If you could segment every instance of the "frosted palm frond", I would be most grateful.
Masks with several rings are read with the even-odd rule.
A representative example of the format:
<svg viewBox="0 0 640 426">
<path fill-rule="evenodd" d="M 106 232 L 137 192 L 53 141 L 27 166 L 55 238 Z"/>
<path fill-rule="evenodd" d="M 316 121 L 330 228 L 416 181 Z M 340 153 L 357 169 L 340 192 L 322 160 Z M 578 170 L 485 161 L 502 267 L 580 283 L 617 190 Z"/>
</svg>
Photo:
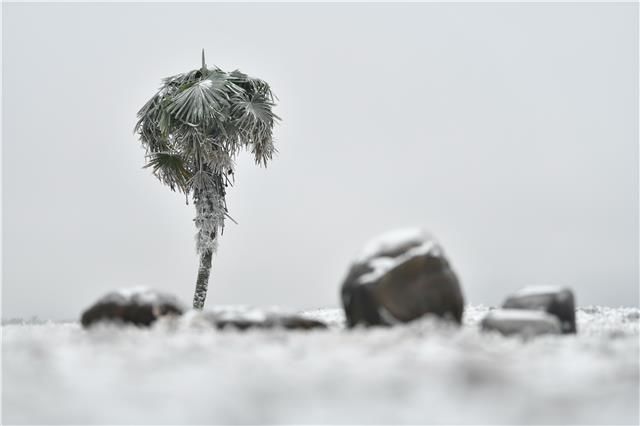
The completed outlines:
<svg viewBox="0 0 640 426">
<path fill-rule="evenodd" d="M 213 149 L 208 146 L 212 144 L 212 141 L 208 140 L 206 136 L 196 127 L 185 126 L 175 130 L 172 136 L 176 150 L 179 151 L 184 158 L 191 159 L 194 165 L 198 165 L 202 157 L 207 155 L 208 150 Z"/>
<path fill-rule="evenodd" d="M 202 70 L 193 70 L 186 73 L 182 73 L 162 79 L 163 84 L 163 88 L 175 87 L 179 87 L 185 84 L 188 84 L 198 80 L 202 75 Z"/>
<path fill-rule="evenodd" d="M 159 110 L 160 112 L 160 102 L 162 98 L 160 94 L 157 94 L 149 100 L 143 106 L 139 111 L 137 115 L 139 119 L 134 130 L 135 132 L 139 132 L 142 125 L 146 123 L 148 125 L 150 120 L 157 121 L 158 115 Z"/>
<path fill-rule="evenodd" d="M 272 92 L 270 86 L 263 80 L 251 77 L 237 70 L 233 70 L 229 75 L 229 80 L 242 88 L 246 92 L 250 94 L 261 94 L 271 101 L 273 102 L 276 97 Z"/>
<path fill-rule="evenodd" d="M 239 100 L 234 104 L 231 110 L 233 116 L 236 120 L 238 127 L 247 131 L 253 131 L 257 128 L 266 131 L 271 129 L 275 121 L 278 117 L 273 113 L 272 108 L 274 104 L 267 99 L 263 95 L 254 94 L 245 99 Z"/>
<path fill-rule="evenodd" d="M 242 149 L 246 149 L 254 155 L 256 163 L 266 166 L 276 152 L 272 137 L 273 128 L 280 118 L 273 112 L 275 97 L 266 81 L 251 77 L 237 70 L 228 73 L 216 67 L 207 69 L 203 64 L 203 68 L 165 78 L 156 94 L 145 103 L 138 113 L 138 120 L 134 130 L 147 152 L 147 167 L 152 168 L 154 175 L 171 189 L 193 197 L 196 208 L 196 225 L 198 229 L 198 251 L 214 248 L 214 241 L 228 216 L 225 199 L 225 187 L 233 183 L 228 176 L 233 173 L 236 157 Z"/>
<path fill-rule="evenodd" d="M 252 145 L 251 152 L 254 156 L 255 162 L 258 164 L 266 167 L 267 162 L 271 160 L 273 156 L 277 151 L 271 139 L 269 139 L 256 144 Z"/>
<path fill-rule="evenodd" d="M 236 102 L 232 109 L 232 115 L 235 125 L 242 130 L 245 143 L 251 147 L 251 151 L 254 155 L 256 163 L 266 166 L 268 160 L 270 160 L 275 151 L 272 140 L 272 131 L 274 124 L 280 118 L 272 112 L 272 107 L 275 105 L 263 95 L 257 94 L 253 94 L 247 99 Z"/>
<path fill-rule="evenodd" d="M 187 188 L 187 184 L 190 178 L 190 174 L 185 167 L 183 159 L 180 155 L 166 152 L 155 152 L 149 155 L 149 159 L 144 167 L 147 168 L 151 167 L 154 174 L 160 181 L 167 185 L 173 190 L 177 189 L 184 192 Z"/>
<path fill-rule="evenodd" d="M 209 172 L 203 170 L 199 170 L 193 174 L 187 183 L 188 187 L 195 192 L 199 191 L 204 193 L 205 192 L 217 192 L 216 183 L 214 176 Z"/>
<path fill-rule="evenodd" d="M 195 83 L 179 93 L 172 99 L 167 108 L 168 112 L 177 119 L 182 121 L 186 124 L 193 126 L 207 126 L 208 122 L 218 119 L 224 121 L 224 117 L 223 112 L 226 102 L 223 96 L 216 92 L 212 80 L 207 79 Z"/>
<path fill-rule="evenodd" d="M 232 158 L 226 151 L 222 150 L 216 150 L 207 157 L 209 161 L 207 165 L 210 170 L 214 173 L 223 175 L 233 171 L 235 165 Z"/>
</svg>

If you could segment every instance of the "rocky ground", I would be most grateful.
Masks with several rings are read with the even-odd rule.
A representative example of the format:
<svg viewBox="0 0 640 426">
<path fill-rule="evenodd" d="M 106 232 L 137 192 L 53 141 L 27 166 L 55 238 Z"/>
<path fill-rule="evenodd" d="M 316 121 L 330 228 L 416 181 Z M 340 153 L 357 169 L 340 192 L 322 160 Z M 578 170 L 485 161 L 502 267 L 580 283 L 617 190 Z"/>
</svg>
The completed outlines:
<svg viewBox="0 0 640 426">
<path fill-rule="evenodd" d="M 304 312 L 306 316 L 323 320 L 330 325 L 328 330 L 293 331 L 277 330 L 216 330 L 193 313 L 174 320 L 163 318 L 150 329 L 102 325 L 86 330 L 77 323 L 6 324 L 2 325 L 3 424 L 80 424 L 343 423 L 594 424 L 638 424 L 639 372 L 639 308 L 588 307 L 577 310 L 578 335 L 544 335 L 530 340 L 479 332 L 478 323 L 488 308 L 467 306 L 462 329 L 444 325 L 430 318 L 388 328 L 344 330 L 342 309 L 329 309 Z"/>
</svg>

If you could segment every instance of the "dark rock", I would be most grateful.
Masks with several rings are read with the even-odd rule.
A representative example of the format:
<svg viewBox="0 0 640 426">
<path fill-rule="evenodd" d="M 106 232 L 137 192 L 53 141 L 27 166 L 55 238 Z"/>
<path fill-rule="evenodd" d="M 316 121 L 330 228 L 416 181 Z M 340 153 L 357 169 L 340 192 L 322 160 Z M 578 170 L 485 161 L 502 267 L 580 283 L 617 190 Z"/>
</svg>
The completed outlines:
<svg viewBox="0 0 640 426">
<path fill-rule="evenodd" d="M 82 314 L 81 323 L 85 328 L 99 322 L 110 322 L 125 323 L 143 326 L 149 326 L 160 317 L 167 315 L 181 315 L 185 310 L 182 305 L 174 296 L 143 288 L 117 290 L 107 294 L 101 298 Z"/>
<path fill-rule="evenodd" d="M 293 315 L 286 315 L 284 316 L 270 316 L 264 320 L 250 320 L 241 318 L 227 319 L 220 319 L 215 321 L 215 324 L 218 329 L 223 329 L 229 327 L 234 327 L 243 330 L 254 328 L 268 329 L 273 328 L 282 328 L 292 330 L 327 329 L 327 325 L 317 320 L 309 319 Z"/>
<path fill-rule="evenodd" d="M 321 321 L 309 318 L 296 314 L 273 310 L 237 307 L 235 308 L 220 308 L 196 313 L 192 321 L 195 322 L 203 321 L 219 329 L 234 328 L 241 330 L 254 329 L 268 329 L 279 328 L 291 330 L 327 329 L 327 325 Z"/>
<path fill-rule="evenodd" d="M 348 326 L 352 327 L 358 324 L 369 325 L 391 325 L 395 323 L 408 322 L 427 314 L 432 314 L 461 323 L 464 306 L 464 302 L 460 284 L 440 246 L 428 233 L 418 229 L 411 229 L 388 233 L 370 242 L 365 248 L 362 254 L 352 265 L 342 285 L 341 296 Z"/>
<path fill-rule="evenodd" d="M 563 333 L 576 333 L 577 329 L 575 311 L 575 299 L 573 293 L 570 289 L 566 288 L 551 286 L 531 286 L 522 289 L 507 298 L 503 305 L 504 309 L 516 309 L 541 310 L 556 316 L 560 320 L 561 328 Z"/>
<path fill-rule="evenodd" d="M 506 336 L 515 335 L 519 335 L 526 338 L 546 334 L 561 334 L 561 324 L 557 317 L 542 311 L 513 309 L 498 309 L 490 311 L 481 322 L 481 329 L 484 331 L 496 331 Z"/>
</svg>

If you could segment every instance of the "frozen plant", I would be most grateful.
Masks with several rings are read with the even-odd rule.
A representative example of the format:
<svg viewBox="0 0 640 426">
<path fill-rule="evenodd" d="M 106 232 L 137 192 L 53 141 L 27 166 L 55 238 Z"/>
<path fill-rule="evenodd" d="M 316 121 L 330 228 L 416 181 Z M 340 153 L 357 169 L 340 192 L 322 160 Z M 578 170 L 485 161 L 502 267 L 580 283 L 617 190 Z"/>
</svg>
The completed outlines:
<svg viewBox="0 0 640 426">
<path fill-rule="evenodd" d="M 146 150 L 146 167 L 151 168 L 155 176 L 172 190 L 184 193 L 187 200 L 192 197 L 196 209 L 195 224 L 197 229 L 196 246 L 200 259 L 193 305 L 197 309 L 203 309 L 206 296 L 213 254 L 224 228 L 225 218 L 230 218 L 225 200 L 226 188 L 233 183 L 234 160 L 239 151 L 246 147 L 254 156 L 256 164 L 266 166 L 275 151 L 272 136 L 273 125 L 280 119 L 271 111 L 275 105 L 273 92 L 265 81 L 251 77 L 237 70 L 228 73 L 216 67 L 207 68 L 203 49 L 201 68 L 164 79 L 159 90 L 139 111 L 135 131 Z"/>
</svg>

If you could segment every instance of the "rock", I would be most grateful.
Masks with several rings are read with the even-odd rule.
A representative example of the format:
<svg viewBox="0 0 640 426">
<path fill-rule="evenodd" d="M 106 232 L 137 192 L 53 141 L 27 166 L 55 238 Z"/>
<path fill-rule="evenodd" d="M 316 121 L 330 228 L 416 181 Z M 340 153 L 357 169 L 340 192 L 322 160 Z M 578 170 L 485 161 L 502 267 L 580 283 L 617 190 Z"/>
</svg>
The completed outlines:
<svg viewBox="0 0 640 426">
<path fill-rule="evenodd" d="M 82 314 L 81 323 L 85 328 L 99 322 L 109 322 L 126 323 L 145 326 L 149 326 L 161 316 L 170 315 L 181 315 L 185 310 L 182 305 L 174 296 L 145 288 L 134 288 L 130 289 L 123 289 L 109 293 L 102 297 Z"/>
<path fill-rule="evenodd" d="M 201 312 L 196 312 L 191 320 L 191 323 L 203 322 L 218 329 L 235 328 L 241 330 L 245 330 L 253 328 L 258 329 L 267 329 L 280 328 L 292 330 L 326 329 L 327 325 L 323 322 L 318 320 L 305 317 L 297 314 L 289 313 L 278 310 L 261 309 L 242 307 L 237 307 L 233 308 L 228 307 L 224 308 L 219 308 Z"/>
<path fill-rule="evenodd" d="M 506 336 L 515 335 L 519 335 L 526 338 L 546 334 L 561 334 L 561 326 L 560 322 L 555 316 L 542 311 L 513 309 L 496 309 L 491 311 L 485 316 L 481 322 L 481 329 L 485 331 L 496 331 Z"/>
<path fill-rule="evenodd" d="M 270 316 L 262 320 L 252 320 L 241 318 L 229 318 L 216 320 L 215 324 L 218 329 L 223 329 L 229 327 L 233 327 L 241 330 L 245 330 L 251 328 L 267 329 L 276 328 L 282 328 L 290 330 L 327 329 L 327 325 L 317 320 L 309 319 L 293 315 L 286 316 Z"/>
<path fill-rule="evenodd" d="M 342 285 L 341 296 L 348 326 L 352 327 L 358 324 L 369 325 L 389 325 L 410 321 L 427 314 L 432 314 L 461 323 L 464 306 L 464 302 L 460 284 L 440 246 L 431 235 L 420 229 L 406 229 L 385 234 L 371 241 L 352 265 Z"/>
<path fill-rule="evenodd" d="M 502 307 L 506 309 L 517 309 L 540 310 L 556 316 L 560 320 L 561 328 L 563 333 L 576 333 L 577 329 L 576 323 L 575 306 L 575 299 L 572 291 L 568 288 L 552 286 L 531 286 L 522 289 L 507 298 Z"/>
</svg>

